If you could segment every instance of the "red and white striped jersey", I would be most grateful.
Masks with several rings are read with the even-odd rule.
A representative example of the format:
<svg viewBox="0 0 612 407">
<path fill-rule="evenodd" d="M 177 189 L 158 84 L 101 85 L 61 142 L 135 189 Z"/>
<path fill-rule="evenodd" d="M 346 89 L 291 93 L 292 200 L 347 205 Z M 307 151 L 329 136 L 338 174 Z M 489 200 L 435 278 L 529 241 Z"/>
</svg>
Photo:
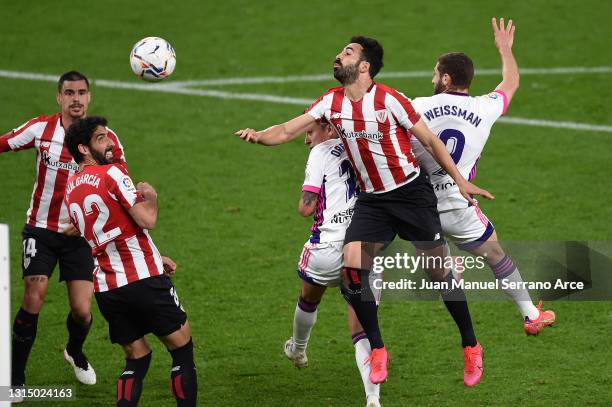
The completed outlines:
<svg viewBox="0 0 612 407">
<path fill-rule="evenodd" d="M 412 135 L 409 130 L 420 120 L 419 114 L 415 112 L 408 98 L 398 91 L 378 83 L 373 83 L 364 96 L 359 101 L 355 102 L 346 97 L 342 86 L 332 88 L 311 105 L 307 112 L 315 119 L 325 118 L 335 127 L 344 145 L 351 162 L 356 171 L 362 192 L 382 193 L 395 189 L 405 184 L 419 173 L 419 168 L 411 149 L 410 139 Z"/>
<path fill-rule="evenodd" d="M 14 130 L 0 137 L 0 152 L 13 151 L 36 148 L 36 177 L 26 221 L 28 225 L 44 228 L 56 232 L 63 232 L 67 226 L 58 221 L 68 217 L 68 211 L 63 201 L 64 192 L 68 178 L 80 170 L 64 143 L 65 131 L 61 123 L 61 113 L 49 116 L 41 116 L 31 120 Z M 125 162 L 123 148 L 115 133 L 109 130 L 108 135 L 116 146 L 113 153 L 116 162 Z"/>
<path fill-rule="evenodd" d="M 64 200 L 69 210 L 71 220 L 91 246 L 96 265 L 94 272 L 94 288 L 96 292 L 108 291 L 142 279 L 163 274 L 163 265 L 161 256 L 147 231 L 138 226 L 127 210 L 143 200 L 123 166 L 116 164 L 86 166 L 81 172 L 70 177 L 65 191 Z"/>
</svg>

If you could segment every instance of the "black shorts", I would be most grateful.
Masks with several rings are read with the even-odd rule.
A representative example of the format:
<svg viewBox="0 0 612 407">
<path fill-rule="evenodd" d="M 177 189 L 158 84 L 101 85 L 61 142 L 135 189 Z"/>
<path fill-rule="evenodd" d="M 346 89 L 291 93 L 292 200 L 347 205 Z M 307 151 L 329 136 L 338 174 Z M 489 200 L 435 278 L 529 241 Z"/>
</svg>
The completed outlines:
<svg viewBox="0 0 612 407">
<path fill-rule="evenodd" d="M 168 276 L 162 275 L 143 279 L 109 291 L 94 293 L 100 311 L 109 324 L 109 333 L 111 342 L 124 345 L 131 343 L 149 333 L 161 337 L 166 336 L 178 330 L 187 321 L 187 316 L 183 309 L 171 280 Z"/>
<path fill-rule="evenodd" d="M 37 275 L 44 275 L 50 278 L 59 260 L 60 281 L 84 280 L 93 281 L 94 262 L 91 248 L 85 239 L 79 236 L 67 236 L 61 233 L 51 231 L 47 229 L 36 227 L 26 224 L 22 232 L 23 240 L 23 248 L 22 265 L 23 277 Z"/>
<path fill-rule="evenodd" d="M 422 170 L 418 177 L 409 183 L 391 191 L 377 194 L 371 193 L 361 193 L 356 202 L 352 219 L 345 236 L 345 244 L 355 241 L 386 244 L 392 241 L 397 234 L 401 239 L 413 242 L 417 247 L 425 249 L 438 246 L 444 242 L 437 206 L 437 198 L 428 177 Z"/>
</svg>

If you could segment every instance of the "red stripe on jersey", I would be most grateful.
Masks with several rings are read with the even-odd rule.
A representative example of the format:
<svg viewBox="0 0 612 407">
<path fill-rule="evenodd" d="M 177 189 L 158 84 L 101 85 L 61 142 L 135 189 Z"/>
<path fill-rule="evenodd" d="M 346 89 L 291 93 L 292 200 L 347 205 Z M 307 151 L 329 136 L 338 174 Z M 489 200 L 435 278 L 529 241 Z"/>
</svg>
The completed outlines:
<svg viewBox="0 0 612 407">
<path fill-rule="evenodd" d="M 59 220 L 63 199 L 63 197 L 67 182 L 71 171 L 63 169 L 58 169 L 57 172 L 53 193 L 49 207 L 49 210 L 47 220 L 47 228 L 55 231 L 59 231 Z M 60 156 L 59 161 L 64 162 L 70 162 L 74 160 L 64 143 Z"/>
<path fill-rule="evenodd" d="M 337 90 L 336 91 L 333 97 L 331 107 L 331 122 L 332 126 L 334 126 L 336 130 L 340 127 L 342 127 L 342 119 L 333 117 L 334 113 L 342 113 L 342 108 L 344 96 L 344 92 L 342 87 L 332 88 Z M 348 157 L 350 161 L 353 168 L 357 168 L 355 162 L 348 144 L 345 139 L 339 135 L 339 137 L 343 144 Z M 365 192 L 365 185 L 360 175 L 359 171 L 355 171 L 361 190 Z"/>
<path fill-rule="evenodd" d="M 32 119 L 20 128 L 16 130 L 10 132 L 0 137 L 0 152 L 6 152 L 12 150 L 7 140 L 17 137 L 30 127 L 35 124 L 45 120 L 45 116 L 41 115 L 39 117 Z M 22 150 L 34 147 L 35 141 L 35 137 L 28 143 L 14 151 Z"/>
<path fill-rule="evenodd" d="M 395 182 L 399 184 L 405 181 L 407 175 L 404 171 L 400 164 L 398 156 L 390 136 L 390 121 L 388 117 L 382 123 L 377 117 L 378 129 L 383 135 L 381 142 L 381 147 L 385 155 L 389 169 Z M 386 111 L 385 101 L 386 95 L 383 89 L 377 87 L 374 98 L 374 108 L 375 112 L 380 111 Z M 397 136 L 398 140 L 403 137 Z"/>
<path fill-rule="evenodd" d="M 117 288 L 117 281 L 115 273 L 111 265 L 110 259 L 106 251 L 102 251 L 97 254 L 98 265 L 102 269 L 98 272 L 103 272 L 108 290 L 111 290 Z"/>
<path fill-rule="evenodd" d="M 420 166 L 414 155 L 412 151 L 411 143 L 410 142 L 410 138 L 413 136 L 411 131 L 405 130 L 403 126 L 399 125 L 396 127 L 396 131 L 398 143 L 402 152 L 407 158 L 410 163 L 415 167 L 415 168 Z M 394 116 L 394 120 L 398 121 L 397 120 Z"/>
<path fill-rule="evenodd" d="M 139 280 L 139 277 L 137 273 L 135 264 L 132 256 L 127 245 L 125 240 L 115 239 L 115 246 L 124 270 L 128 284 Z"/>
<path fill-rule="evenodd" d="M 41 199 L 45 186 L 45 181 L 47 170 L 47 168 L 42 161 L 42 157 L 40 157 L 40 149 L 38 152 L 38 157 L 41 161 L 38 167 L 38 176 L 35 191 L 33 192 L 32 207 L 28 223 L 33 226 L 36 226 L 37 215 Z M 58 121 L 61 115 L 57 114 L 51 117 L 42 133 L 40 142 L 51 142 Z"/>
<path fill-rule="evenodd" d="M 366 168 L 367 173 L 373 185 L 374 191 L 383 190 L 384 188 L 384 183 L 383 183 L 379 173 L 371 151 L 370 152 L 369 142 L 365 139 L 360 137 L 356 139 L 360 157 Z M 365 129 L 365 124 L 362 107 L 363 98 L 356 102 L 351 101 L 352 109 L 352 116 L 355 132 L 364 131 Z"/>
<path fill-rule="evenodd" d="M 333 92 L 335 92 L 334 98 L 334 100 L 338 93 L 340 93 L 343 97 L 343 93 L 344 89 L 342 86 L 338 86 L 329 89 L 322 95 L 309 106 L 304 112 L 306 113 L 313 109 L 314 106 L 321 102 L 323 98 Z M 343 91 L 341 92 L 338 91 Z"/>
<path fill-rule="evenodd" d="M 409 99 L 396 90 L 385 85 L 377 84 L 379 86 L 387 93 L 396 99 L 400 104 L 407 114 L 410 121 L 413 125 L 417 123 L 420 119 L 420 115 L 416 111 L 412 105 Z"/>
<path fill-rule="evenodd" d="M 154 259 L 155 252 L 152 246 L 149 241 L 149 239 L 144 233 L 140 233 L 137 235 L 138 243 L 142 251 L 145 255 L 145 261 L 147 265 L 149 276 L 154 276 L 162 273 L 157 267 L 155 263 L 155 257 Z"/>
</svg>

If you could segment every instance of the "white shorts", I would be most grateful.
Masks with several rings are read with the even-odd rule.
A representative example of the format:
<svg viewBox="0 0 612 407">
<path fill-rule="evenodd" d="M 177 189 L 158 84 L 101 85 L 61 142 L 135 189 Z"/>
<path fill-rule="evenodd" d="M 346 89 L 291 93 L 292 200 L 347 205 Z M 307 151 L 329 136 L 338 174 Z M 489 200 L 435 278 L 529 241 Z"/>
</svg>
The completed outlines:
<svg viewBox="0 0 612 407">
<path fill-rule="evenodd" d="M 443 232 L 450 240 L 456 243 L 458 247 L 464 250 L 468 250 L 477 248 L 491 236 L 494 230 L 493 225 L 477 206 L 470 206 L 470 207 L 442 212 L 440 214 L 440 220 Z"/>
<path fill-rule="evenodd" d="M 343 248 L 344 242 L 340 241 L 320 243 L 310 243 L 309 241 L 305 243 L 298 265 L 298 274 L 301 279 L 312 284 L 327 287 L 334 287 L 338 286 L 341 280 L 341 274 L 343 266 Z"/>
</svg>

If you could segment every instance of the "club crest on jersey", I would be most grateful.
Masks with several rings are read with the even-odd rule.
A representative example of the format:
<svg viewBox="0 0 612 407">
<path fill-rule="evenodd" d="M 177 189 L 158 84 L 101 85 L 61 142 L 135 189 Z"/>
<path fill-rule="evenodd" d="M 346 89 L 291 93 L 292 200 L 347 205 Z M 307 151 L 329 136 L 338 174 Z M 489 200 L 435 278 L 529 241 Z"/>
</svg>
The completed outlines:
<svg viewBox="0 0 612 407">
<path fill-rule="evenodd" d="M 381 110 L 379 110 L 375 111 L 376 116 L 376 120 L 380 123 L 383 123 L 387 121 L 388 115 L 388 111 L 385 109 Z"/>
</svg>

